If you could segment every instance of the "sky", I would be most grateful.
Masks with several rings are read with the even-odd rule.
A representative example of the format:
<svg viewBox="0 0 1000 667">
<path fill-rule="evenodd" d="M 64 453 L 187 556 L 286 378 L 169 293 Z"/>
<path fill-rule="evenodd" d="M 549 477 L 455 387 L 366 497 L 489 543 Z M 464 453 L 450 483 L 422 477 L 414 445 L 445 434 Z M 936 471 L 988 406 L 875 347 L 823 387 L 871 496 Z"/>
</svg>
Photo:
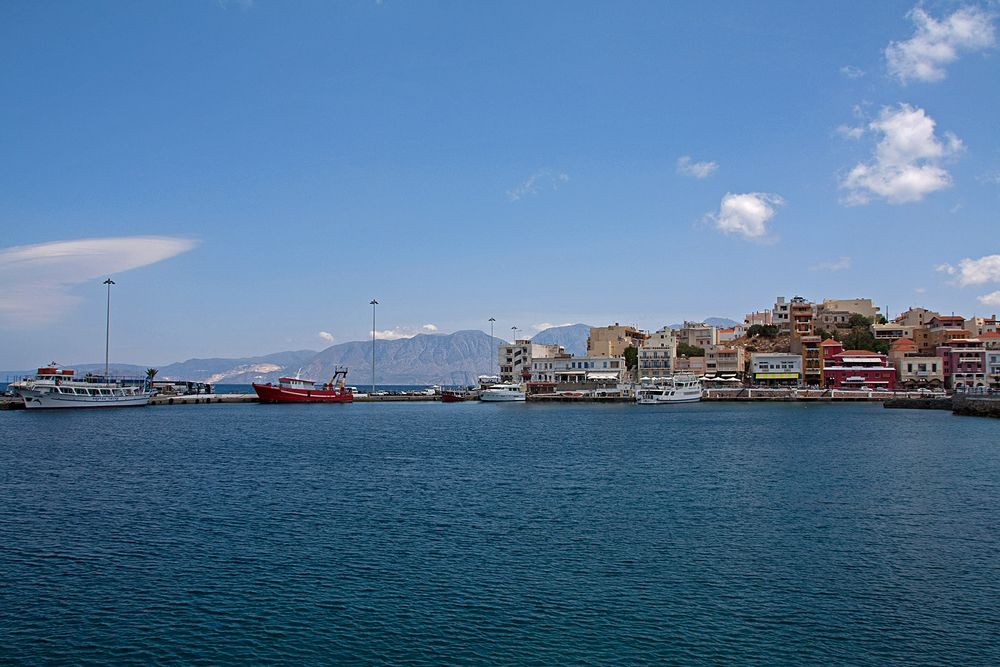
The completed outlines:
<svg viewBox="0 0 1000 667">
<path fill-rule="evenodd" d="M 686 319 L 732 317 L 772 306 L 776 297 L 872 298 L 891 316 L 914 304 L 967 316 L 1000 313 L 1000 63 L 997 2 L 473 2 L 209 0 L 162 2 L 9 2 L 0 6 L 0 368 L 103 361 L 109 275 L 112 361 L 159 365 L 194 357 L 241 357 L 371 338 L 373 298 L 380 338 L 476 329 L 523 337 L 549 325 L 631 323 L 650 330 Z"/>
</svg>

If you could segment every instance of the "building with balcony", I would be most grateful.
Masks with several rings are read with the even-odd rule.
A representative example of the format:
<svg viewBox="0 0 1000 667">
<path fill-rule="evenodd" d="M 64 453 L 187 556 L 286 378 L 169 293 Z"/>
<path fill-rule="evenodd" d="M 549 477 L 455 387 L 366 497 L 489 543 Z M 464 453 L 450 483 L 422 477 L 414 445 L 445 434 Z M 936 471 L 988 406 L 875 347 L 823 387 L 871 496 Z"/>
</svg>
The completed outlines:
<svg viewBox="0 0 1000 667">
<path fill-rule="evenodd" d="M 996 315 L 989 317 L 975 317 L 965 320 L 964 329 L 969 332 L 972 337 L 980 337 L 986 333 L 998 333 L 998 324 Z"/>
<path fill-rule="evenodd" d="M 677 333 L 668 327 L 665 327 L 647 337 L 638 349 L 638 378 L 668 377 L 673 373 L 673 361 L 676 356 L 677 340 Z"/>
<path fill-rule="evenodd" d="M 519 339 L 512 344 L 504 342 L 498 346 L 500 373 L 500 382 L 511 383 L 519 383 L 530 380 L 532 372 L 532 359 L 550 358 L 565 354 L 564 348 L 557 345 L 532 343 L 529 339 Z"/>
<path fill-rule="evenodd" d="M 682 327 L 677 333 L 678 341 L 686 344 L 704 349 L 710 345 L 714 345 L 718 343 L 718 330 L 714 327 L 706 323 L 685 321 Z"/>
<path fill-rule="evenodd" d="M 994 389 L 1000 389 L 1000 350 L 994 349 L 987 349 L 985 353 L 986 355 L 986 370 L 988 385 Z"/>
<path fill-rule="evenodd" d="M 872 299 L 824 299 L 819 307 L 819 311 L 838 312 L 861 315 L 874 321 L 881 315 L 880 307 L 876 306 Z"/>
<path fill-rule="evenodd" d="M 690 373 L 700 377 L 705 375 L 706 371 L 706 360 L 704 356 L 679 356 L 674 359 L 674 373 Z"/>
<path fill-rule="evenodd" d="M 937 347 L 937 356 L 941 357 L 944 375 L 945 386 L 950 389 L 979 388 L 987 386 L 987 373 L 986 348 L 980 339 L 967 338 L 951 340 Z"/>
<path fill-rule="evenodd" d="M 888 323 L 884 324 L 873 324 L 871 328 L 874 337 L 878 340 L 887 340 L 892 341 L 904 338 L 914 340 L 914 332 L 915 326 L 895 323 Z"/>
<path fill-rule="evenodd" d="M 727 376 L 742 379 L 745 374 L 745 351 L 742 347 L 721 344 L 717 345 L 711 345 L 705 348 L 705 375 Z"/>
<path fill-rule="evenodd" d="M 551 359 L 552 377 L 558 388 L 562 385 L 601 387 L 616 386 L 624 382 L 626 378 L 626 366 L 624 357 L 593 356 L 583 357 L 562 356 Z"/>
<path fill-rule="evenodd" d="M 750 371 L 753 382 L 757 384 L 772 385 L 799 385 L 802 381 L 802 356 L 798 354 L 757 352 L 751 354 Z"/>
<path fill-rule="evenodd" d="M 899 338 L 892 342 L 889 354 L 890 363 L 896 368 L 897 388 L 910 390 L 923 388 L 934 389 L 944 388 L 944 381 L 943 362 L 941 357 L 921 355 L 915 342 L 908 338 Z"/>
<path fill-rule="evenodd" d="M 777 297 L 772 312 L 772 324 L 778 327 L 780 333 L 789 333 L 791 329 L 790 308 L 790 303 L 786 301 L 785 297 Z"/>
<path fill-rule="evenodd" d="M 789 306 L 790 331 L 793 336 L 811 336 L 815 334 L 814 325 L 814 320 L 816 311 L 814 304 L 801 297 L 796 296 L 792 300 Z"/>
<path fill-rule="evenodd" d="M 846 350 L 833 355 L 832 363 L 825 366 L 823 372 L 824 386 L 836 389 L 875 389 L 894 390 L 896 386 L 896 369 L 888 363 L 888 357 L 880 353 L 864 350 Z"/>
<path fill-rule="evenodd" d="M 934 311 L 919 307 L 911 307 L 892 320 L 895 323 L 915 327 L 920 327 L 929 325 L 931 319 L 941 315 Z"/>
</svg>

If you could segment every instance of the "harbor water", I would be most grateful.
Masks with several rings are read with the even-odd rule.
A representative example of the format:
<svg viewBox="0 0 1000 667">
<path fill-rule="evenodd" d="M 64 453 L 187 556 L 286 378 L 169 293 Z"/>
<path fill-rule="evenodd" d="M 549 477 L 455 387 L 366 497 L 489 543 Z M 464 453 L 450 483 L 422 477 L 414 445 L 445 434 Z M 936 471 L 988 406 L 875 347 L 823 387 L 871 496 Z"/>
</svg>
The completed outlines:
<svg viewBox="0 0 1000 667">
<path fill-rule="evenodd" d="M 957 417 L 942 411 L 883 410 L 880 405 L 750 404 L 703 403 L 685 406 L 479 404 L 225 405 L 110 410 L 0 412 L 0 662 L 5 664 L 153 662 L 380 664 L 740 664 L 999 664 L 1000 653 L 1000 433 L 994 420 Z"/>
</svg>

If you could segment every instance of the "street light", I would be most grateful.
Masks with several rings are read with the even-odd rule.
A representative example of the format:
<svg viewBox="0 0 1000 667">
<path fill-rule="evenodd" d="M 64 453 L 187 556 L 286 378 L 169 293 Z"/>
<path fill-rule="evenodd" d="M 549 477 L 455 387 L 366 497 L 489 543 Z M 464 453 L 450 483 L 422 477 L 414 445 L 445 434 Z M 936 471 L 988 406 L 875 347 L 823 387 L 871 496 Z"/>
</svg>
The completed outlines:
<svg viewBox="0 0 1000 667">
<path fill-rule="evenodd" d="M 374 396 L 375 390 L 375 352 L 376 330 L 376 307 L 379 302 L 374 299 L 370 303 L 373 308 L 372 341 L 372 393 Z"/>
<path fill-rule="evenodd" d="M 516 344 L 517 334 L 518 328 L 516 325 L 511 327 L 512 331 L 514 332 L 513 337 L 512 344 Z"/>
<path fill-rule="evenodd" d="M 494 328 L 495 318 L 491 317 L 489 320 L 491 328 L 490 336 L 491 340 L 490 343 L 491 347 L 490 358 L 490 368 L 488 374 L 492 375 L 494 370 L 496 370 L 497 365 L 494 361 L 494 353 L 497 352 L 497 347 L 495 343 Z"/>
<path fill-rule="evenodd" d="M 104 381 L 109 382 L 109 340 L 110 318 L 110 286 L 116 284 L 114 281 L 109 278 L 101 284 L 107 285 L 107 304 L 106 327 L 106 343 L 105 370 Z"/>
</svg>

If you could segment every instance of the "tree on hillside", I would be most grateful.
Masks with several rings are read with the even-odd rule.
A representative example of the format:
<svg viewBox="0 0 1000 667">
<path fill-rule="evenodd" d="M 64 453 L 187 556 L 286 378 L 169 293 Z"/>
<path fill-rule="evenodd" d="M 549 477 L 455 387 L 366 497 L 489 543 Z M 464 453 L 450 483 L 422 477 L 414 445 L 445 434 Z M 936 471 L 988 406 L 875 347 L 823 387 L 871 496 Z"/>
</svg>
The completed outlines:
<svg viewBox="0 0 1000 667">
<path fill-rule="evenodd" d="M 779 328 L 774 325 L 765 325 L 755 324 L 748 328 L 746 334 L 749 337 L 762 336 L 768 338 L 774 338 L 779 332 Z"/>
<path fill-rule="evenodd" d="M 841 341 L 846 349 L 867 350 L 887 354 L 889 350 L 889 345 L 888 341 L 876 339 L 871 329 L 873 320 L 860 314 L 852 314 L 848 321 L 850 331 Z"/>
<path fill-rule="evenodd" d="M 677 346 L 677 356 L 697 357 L 701 357 L 705 355 L 705 350 L 700 347 L 694 346 L 684 342 L 680 342 Z"/>
</svg>

